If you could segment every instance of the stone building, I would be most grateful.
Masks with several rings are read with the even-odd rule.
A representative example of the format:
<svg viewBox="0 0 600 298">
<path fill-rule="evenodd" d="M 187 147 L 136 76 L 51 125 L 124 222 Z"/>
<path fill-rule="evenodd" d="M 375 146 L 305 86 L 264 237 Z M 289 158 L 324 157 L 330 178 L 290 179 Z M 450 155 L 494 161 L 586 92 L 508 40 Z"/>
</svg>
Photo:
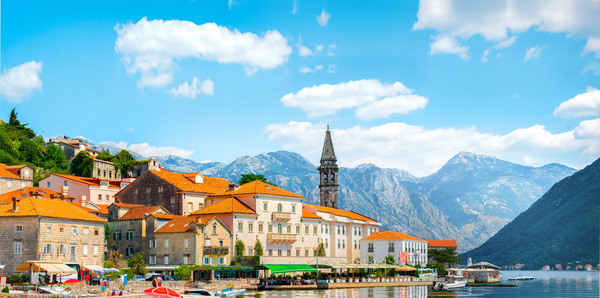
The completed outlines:
<svg viewBox="0 0 600 298">
<path fill-rule="evenodd" d="M 26 165 L 21 165 L 9 166 L 0 163 L 0 194 L 2 194 L 22 188 L 27 187 L 33 187 L 33 169 Z"/>
<path fill-rule="evenodd" d="M 185 216 L 203 207 L 205 198 L 211 194 L 228 190 L 230 184 L 227 180 L 220 178 L 206 177 L 198 173 L 175 173 L 162 168 L 158 170 L 149 170 L 126 187 L 115 194 L 122 203 L 162 206 L 173 214 Z"/>
<path fill-rule="evenodd" d="M 102 262 L 104 247 L 104 220 L 93 215 L 65 200 L 48 198 L 61 196 L 51 191 L 40 188 L 30 188 L 30 192 L 16 191 L 0 196 L 0 252 L 0 262 L 5 265 L 1 275 L 19 274 L 15 269 L 29 260 L 40 260 L 40 252 L 42 261 L 75 262 L 84 265 L 94 265 L 103 266 Z M 11 202 L 7 203 L 10 197 Z"/>
<path fill-rule="evenodd" d="M 385 256 L 393 256 L 397 264 L 401 265 L 405 264 L 425 266 L 428 260 L 427 253 L 428 253 L 427 240 L 420 239 L 400 232 L 384 231 L 375 232 L 364 238 L 360 239 L 360 258 L 370 263 L 379 263 L 385 260 Z"/>
<path fill-rule="evenodd" d="M 90 148 L 88 144 L 81 141 L 77 139 L 70 139 L 66 137 L 62 136 L 55 139 L 49 139 L 48 143 L 45 144 L 47 145 L 53 144 L 59 147 L 64 151 L 66 159 L 69 163 L 80 151 L 84 150 L 88 152 L 93 157 L 99 155 L 100 151 Z"/>
<path fill-rule="evenodd" d="M 120 190 L 127 185 L 127 183 L 116 181 L 112 181 L 94 178 L 90 178 L 67 175 L 57 174 L 52 173 L 51 175 L 39 181 L 39 185 L 44 187 L 61 193 L 66 196 L 71 196 L 75 198 L 75 201 L 82 205 L 84 205 L 89 202 L 102 205 L 108 205 L 115 202 L 115 194 Z"/>
<path fill-rule="evenodd" d="M 114 163 L 95 158 L 94 157 L 94 162 L 93 166 L 92 177 L 90 178 L 94 178 L 102 180 L 115 181 L 121 181 L 121 173 L 116 170 Z"/>
<path fill-rule="evenodd" d="M 143 161 L 139 161 L 134 164 L 134 167 L 133 171 L 129 172 L 129 177 L 137 178 L 144 174 L 146 172 L 150 170 L 152 170 L 156 171 L 160 170 L 160 163 L 154 158 L 150 158 L 150 159 Z"/>
<path fill-rule="evenodd" d="M 338 173 L 339 169 L 337 165 L 337 158 L 336 158 L 330 133 L 329 126 L 327 126 L 326 134 L 319 168 L 318 168 L 320 176 L 319 182 L 320 196 L 320 205 L 326 207 L 339 208 L 338 201 L 339 184 L 338 183 Z"/>
<path fill-rule="evenodd" d="M 144 258 L 147 263 L 149 261 L 147 252 L 149 248 L 148 236 L 152 234 L 157 229 L 156 222 L 147 220 L 148 215 L 159 215 L 169 216 L 171 220 L 173 217 L 166 209 L 160 206 L 138 206 L 130 209 L 116 220 L 109 220 L 108 225 L 113 232 L 107 243 L 107 251 L 117 251 L 127 258 L 139 252 L 145 252 Z M 109 213 L 113 210 L 114 204 L 109 207 Z"/>
</svg>

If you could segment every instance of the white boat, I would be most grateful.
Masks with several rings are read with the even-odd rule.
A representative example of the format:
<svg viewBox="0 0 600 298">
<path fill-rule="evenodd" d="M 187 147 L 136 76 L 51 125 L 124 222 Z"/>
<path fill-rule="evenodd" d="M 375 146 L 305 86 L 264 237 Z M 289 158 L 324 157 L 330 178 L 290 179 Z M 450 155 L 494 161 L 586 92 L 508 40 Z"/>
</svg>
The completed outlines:
<svg viewBox="0 0 600 298">
<path fill-rule="evenodd" d="M 508 278 L 508 280 L 518 280 L 516 281 L 523 280 L 535 280 L 535 278 L 530 276 L 527 276 L 519 275 L 517 276 L 516 276 Z"/>
<path fill-rule="evenodd" d="M 432 287 L 433 290 L 439 290 L 437 291 L 456 289 L 465 287 L 467 283 L 463 276 L 447 276 L 446 281 L 447 282 L 441 282 L 435 283 Z"/>
<path fill-rule="evenodd" d="M 244 289 L 235 289 L 229 288 L 231 289 L 224 289 L 220 291 L 217 291 L 213 292 L 203 289 L 199 289 L 189 290 L 185 292 L 190 296 L 185 296 L 187 297 L 202 296 L 223 297 L 232 297 L 244 294 L 246 290 Z"/>
</svg>

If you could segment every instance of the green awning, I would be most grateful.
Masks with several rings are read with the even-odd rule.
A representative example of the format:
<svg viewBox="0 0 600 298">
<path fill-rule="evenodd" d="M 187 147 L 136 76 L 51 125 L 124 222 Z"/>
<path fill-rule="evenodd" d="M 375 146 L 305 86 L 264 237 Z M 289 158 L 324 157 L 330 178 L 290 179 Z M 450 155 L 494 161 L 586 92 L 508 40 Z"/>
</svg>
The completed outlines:
<svg viewBox="0 0 600 298">
<path fill-rule="evenodd" d="M 318 270 L 308 265 L 292 264 L 273 265 L 271 264 L 264 264 L 263 266 L 272 272 L 272 274 L 288 273 L 295 272 L 317 272 Z"/>
</svg>

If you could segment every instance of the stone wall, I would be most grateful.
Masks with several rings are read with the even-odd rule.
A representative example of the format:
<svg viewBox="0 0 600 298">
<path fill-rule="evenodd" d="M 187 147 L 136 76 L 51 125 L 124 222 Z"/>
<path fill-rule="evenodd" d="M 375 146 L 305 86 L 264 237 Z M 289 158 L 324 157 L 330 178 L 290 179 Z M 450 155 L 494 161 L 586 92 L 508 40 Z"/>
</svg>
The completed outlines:
<svg viewBox="0 0 600 298">
<path fill-rule="evenodd" d="M 134 204 L 140 204 L 154 206 L 162 206 L 173 214 L 182 215 L 182 200 L 181 195 L 177 193 L 179 189 L 151 172 L 147 172 L 119 192 L 119 198 L 120 202 Z M 158 192 L 160 187 L 162 187 L 162 192 Z"/>
<path fill-rule="evenodd" d="M 14 269 L 28 260 L 35 260 L 38 256 L 37 251 L 38 245 L 39 223 L 39 219 L 31 217 L 2 217 L 0 220 L 0 254 L 3 264 L 6 265 L 4 269 L 0 269 L 0 275 L 11 275 L 20 273 Z M 15 243 L 20 243 L 22 246 L 22 253 L 15 255 Z M 22 227 L 17 231 L 16 226 Z"/>
<path fill-rule="evenodd" d="M 94 164 L 92 174 L 92 178 L 97 178 L 102 180 L 119 181 L 121 180 L 121 174 L 117 171 L 116 171 L 114 163 L 109 162 L 104 160 L 94 159 Z"/>
<path fill-rule="evenodd" d="M 147 252 L 148 245 L 144 226 L 146 224 L 144 219 L 135 219 L 131 220 L 123 220 L 109 221 L 108 225 L 114 231 L 107 242 L 107 249 L 111 251 L 118 250 L 119 254 L 123 255 L 124 258 L 128 258 L 132 255 L 134 255 L 138 252 Z M 127 239 L 127 232 L 133 232 L 133 239 Z M 115 234 L 120 232 L 121 237 L 120 240 L 115 240 Z M 145 262 L 148 262 L 148 254 L 146 253 L 144 257 Z M 132 248 L 132 253 L 127 254 L 127 248 Z"/>
<path fill-rule="evenodd" d="M 2 194 L 16 190 L 17 190 L 24 187 L 32 187 L 33 185 L 33 180 L 31 179 L 12 178 L 6 177 L 0 177 L 0 194 Z"/>
</svg>

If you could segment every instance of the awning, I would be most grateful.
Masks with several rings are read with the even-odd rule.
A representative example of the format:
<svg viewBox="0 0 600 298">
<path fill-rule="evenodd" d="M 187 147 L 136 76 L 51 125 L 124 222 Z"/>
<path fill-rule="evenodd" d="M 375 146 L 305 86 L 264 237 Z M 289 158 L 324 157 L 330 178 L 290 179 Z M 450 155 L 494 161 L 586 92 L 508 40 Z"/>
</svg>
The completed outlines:
<svg viewBox="0 0 600 298">
<path fill-rule="evenodd" d="M 121 271 L 120 270 L 116 268 L 104 268 L 104 273 L 114 273 L 112 272 L 116 273 Z"/>
<path fill-rule="evenodd" d="M 85 265 L 84 263 L 83 267 L 95 273 L 104 273 L 105 271 L 105 270 L 102 266 L 94 265 Z"/>
<path fill-rule="evenodd" d="M 270 270 L 273 274 L 287 273 L 296 272 L 317 272 L 318 270 L 309 265 L 291 264 L 275 265 L 267 264 L 263 265 L 263 266 Z"/>
<path fill-rule="evenodd" d="M 35 272 L 41 271 L 51 275 L 54 274 L 76 274 L 77 271 L 68 266 L 63 264 L 53 263 L 25 263 L 15 268 L 16 271 L 24 271 L 28 272 L 30 269 L 30 265 L 32 271 Z"/>
</svg>

